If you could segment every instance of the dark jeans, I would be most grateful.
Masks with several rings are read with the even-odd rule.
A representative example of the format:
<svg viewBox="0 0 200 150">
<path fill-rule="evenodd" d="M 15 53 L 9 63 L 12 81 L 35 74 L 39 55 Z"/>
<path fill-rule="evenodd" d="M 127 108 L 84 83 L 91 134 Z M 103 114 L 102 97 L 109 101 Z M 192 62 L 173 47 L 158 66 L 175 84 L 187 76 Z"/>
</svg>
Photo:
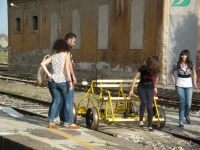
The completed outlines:
<svg viewBox="0 0 200 150">
<path fill-rule="evenodd" d="M 137 92 L 139 97 L 141 101 L 140 108 L 140 121 L 143 121 L 144 114 L 146 105 L 147 105 L 148 117 L 148 127 L 152 127 L 152 123 L 153 113 L 152 104 L 154 96 L 154 89 L 141 88 L 137 88 Z"/>
</svg>

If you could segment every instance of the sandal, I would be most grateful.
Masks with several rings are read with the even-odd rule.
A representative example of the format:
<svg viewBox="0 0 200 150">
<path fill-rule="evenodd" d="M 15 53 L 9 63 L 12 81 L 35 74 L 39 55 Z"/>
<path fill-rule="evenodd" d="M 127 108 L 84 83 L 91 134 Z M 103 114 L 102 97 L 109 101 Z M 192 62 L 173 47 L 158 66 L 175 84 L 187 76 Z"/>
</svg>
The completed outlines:
<svg viewBox="0 0 200 150">
<path fill-rule="evenodd" d="M 68 128 L 71 129 L 79 129 L 80 127 L 80 126 L 73 124 L 71 126 L 70 124 Z"/>
<path fill-rule="evenodd" d="M 58 128 L 58 126 L 54 124 L 50 124 L 49 123 L 48 128 Z"/>
<path fill-rule="evenodd" d="M 153 128 L 149 128 L 150 133 L 151 132 L 154 132 L 154 129 Z"/>
</svg>

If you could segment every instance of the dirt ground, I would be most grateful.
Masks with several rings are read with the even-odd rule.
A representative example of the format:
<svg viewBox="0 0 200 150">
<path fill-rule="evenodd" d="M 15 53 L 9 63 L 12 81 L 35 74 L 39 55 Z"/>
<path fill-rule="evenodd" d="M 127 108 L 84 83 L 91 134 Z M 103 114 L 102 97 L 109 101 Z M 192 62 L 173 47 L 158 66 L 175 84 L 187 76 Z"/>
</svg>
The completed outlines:
<svg viewBox="0 0 200 150">
<path fill-rule="evenodd" d="M 21 83 L 19 82 L 14 82 L 2 80 L 0 80 L 0 90 L 3 91 L 8 92 L 19 95 L 24 96 L 41 100 L 48 101 L 50 102 L 52 99 L 48 88 L 46 87 L 33 86 L 33 85 Z M 78 102 L 85 93 L 83 92 L 76 92 L 76 94 L 74 100 L 75 103 L 79 103 Z"/>
<path fill-rule="evenodd" d="M 49 88 L 43 87 L 34 86 L 22 83 L 16 82 L 13 83 L 13 82 L 8 81 L 0 80 L 0 89 L 1 91 L 10 92 L 14 94 L 19 94 L 17 95 L 25 96 L 38 99 L 47 101 L 51 101 L 51 96 L 48 89 Z"/>
<path fill-rule="evenodd" d="M 137 125 L 132 124 L 128 125 L 124 124 L 107 126 L 100 123 L 100 129 L 103 129 L 108 132 L 113 132 L 113 128 L 112 130 L 111 127 L 114 127 L 115 133 L 117 133 L 117 138 L 121 138 L 137 143 L 144 145 L 144 146 L 154 150 L 200 150 L 199 145 L 193 143 L 189 141 L 182 140 L 174 137 L 169 134 L 160 131 L 156 131 L 152 133 L 149 133 L 146 128 L 144 130 L 138 129 L 137 130 Z M 17 82 L 12 82 L 8 81 L 0 80 L 0 90 L 7 92 L 12 92 L 12 93 L 20 95 L 38 99 L 47 101 L 51 101 L 51 96 L 49 92 L 48 88 L 40 87 L 26 84 Z M 178 125 L 173 125 L 174 121 L 172 121 L 172 126 L 169 119 L 174 119 L 176 120 L 172 114 L 170 118 L 170 114 L 174 113 L 170 111 L 166 112 L 168 115 L 168 122 L 167 120 L 165 129 L 167 130 L 168 128 L 184 134 L 187 134 L 184 132 L 193 132 L 192 128 L 196 127 L 198 129 L 199 126 L 194 123 L 191 127 L 186 125 L 186 129 L 185 130 L 181 130 L 176 127 Z M 74 101 L 77 105 L 80 100 L 84 95 L 86 93 L 82 92 L 76 92 Z M 85 126 L 85 118 L 84 121 L 80 117 L 78 121 L 77 119 L 77 124 L 82 125 L 80 126 Z"/>
</svg>

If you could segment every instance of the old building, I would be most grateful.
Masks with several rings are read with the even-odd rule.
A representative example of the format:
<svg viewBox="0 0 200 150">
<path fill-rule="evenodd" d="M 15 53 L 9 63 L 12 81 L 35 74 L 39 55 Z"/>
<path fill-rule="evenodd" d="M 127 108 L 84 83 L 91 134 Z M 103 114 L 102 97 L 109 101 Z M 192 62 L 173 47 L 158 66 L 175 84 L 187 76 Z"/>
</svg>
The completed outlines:
<svg viewBox="0 0 200 150">
<path fill-rule="evenodd" d="M 8 46 L 8 41 L 7 43 L 6 39 L 2 38 L 0 38 L 0 45 L 5 48 L 6 47 Z"/>
<path fill-rule="evenodd" d="M 178 55 L 183 48 L 187 48 L 191 50 L 192 58 L 196 59 L 196 55 L 197 51 L 200 46 L 196 43 L 200 36 L 197 31 L 198 25 L 198 0 L 186 0 L 182 1 L 176 0 L 8 0 L 8 13 L 9 35 L 9 71 L 24 74 L 35 74 L 44 55 L 52 53 L 51 48 L 54 41 L 58 38 L 64 38 L 65 34 L 71 31 L 77 35 L 76 45 L 73 49 L 73 57 L 75 64 L 75 71 L 76 75 L 79 80 L 85 79 L 89 80 L 99 78 L 132 78 L 135 72 L 140 65 L 145 63 L 146 59 L 151 55 L 158 55 L 161 62 L 161 67 L 160 84 L 171 84 L 169 73 L 174 60 L 176 63 Z M 173 23 L 177 24 L 179 20 L 175 17 L 181 16 L 185 24 L 193 24 L 190 26 L 179 25 L 180 29 L 176 28 L 169 28 Z M 173 43 L 179 41 L 172 38 L 177 37 L 189 36 L 183 43 L 178 45 L 178 49 L 174 50 Z M 188 32 L 181 33 L 191 27 L 194 29 L 191 36 Z M 179 12 L 191 5 L 190 9 L 183 14 Z M 16 7 L 11 7 L 10 3 L 16 4 Z M 173 14 L 176 9 L 180 14 Z M 196 61 L 199 62 L 199 55 Z M 191 37 L 191 41 L 187 39 Z"/>
</svg>

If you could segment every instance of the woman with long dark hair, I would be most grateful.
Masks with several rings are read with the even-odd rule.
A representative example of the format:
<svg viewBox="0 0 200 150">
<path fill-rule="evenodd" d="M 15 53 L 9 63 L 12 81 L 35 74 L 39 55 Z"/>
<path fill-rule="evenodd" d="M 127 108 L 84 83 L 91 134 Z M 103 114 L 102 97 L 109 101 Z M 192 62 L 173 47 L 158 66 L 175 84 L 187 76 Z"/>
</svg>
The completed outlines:
<svg viewBox="0 0 200 150">
<path fill-rule="evenodd" d="M 176 64 L 175 63 L 171 72 L 171 77 L 173 82 L 175 86 L 176 91 L 179 98 L 179 126 L 180 128 L 184 128 L 184 116 L 185 118 L 187 123 L 191 125 L 191 121 L 189 115 L 190 110 L 192 101 L 193 87 L 194 84 L 194 86 L 195 90 L 199 90 L 198 89 L 196 82 L 197 77 L 194 63 L 191 61 L 190 57 L 190 53 L 188 50 L 184 50 L 180 52 L 179 60 Z M 177 71 L 177 78 L 175 81 L 174 72 Z M 191 76 L 193 75 L 193 85 Z"/>
<path fill-rule="evenodd" d="M 148 125 L 149 131 L 154 131 L 153 127 L 152 129 L 152 124 L 153 112 L 152 105 L 154 96 L 154 92 L 158 93 L 157 92 L 157 88 L 158 76 L 160 71 L 159 60 L 157 56 L 152 56 L 148 58 L 146 64 L 141 66 L 138 70 L 135 76 L 134 76 L 130 91 L 129 92 L 129 98 L 133 93 L 134 87 L 137 80 L 139 76 L 141 76 L 137 88 L 137 92 L 139 97 L 141 101 L 140 108 L 140 118 L 139 127 L 144 127 L 143 119 L 146 105 L 147 105 L 148 117 Z"/>
<path fill-rule="evenodd" d="M 53 102 L 50 109 L 49 125 L 47 126 L 50 128 L 58 128 L 58 126 L 54 124 L 54 118 L 59 105 L 61 100 L 63 100 L 63 104 L 65 108 L 66 114 L 68 118 L 68 120 L 69 128 L 76 129 L 80 128 L 80 126 L 75 125 L 73 120 L 72 113 L 72 95 L 71 97 L 70 92 L 72 89 L 72 81 L 70 71 L 71 60 L 70 55 L 70 48 L 66 41 L 62 39 L 57 39 L 59 40 L 56 40 L 52 47 L 55 52 L 52 56 L 48 58 L 40 64 L 51 80 L 53 81 L 49 82 L 50 86 L 49 86 L 51 90 L 50 91 L 52 95 L 53 99 Z M 45 66 L 51 63 L 52 65 L 52 75 Z"/>
</svg>

